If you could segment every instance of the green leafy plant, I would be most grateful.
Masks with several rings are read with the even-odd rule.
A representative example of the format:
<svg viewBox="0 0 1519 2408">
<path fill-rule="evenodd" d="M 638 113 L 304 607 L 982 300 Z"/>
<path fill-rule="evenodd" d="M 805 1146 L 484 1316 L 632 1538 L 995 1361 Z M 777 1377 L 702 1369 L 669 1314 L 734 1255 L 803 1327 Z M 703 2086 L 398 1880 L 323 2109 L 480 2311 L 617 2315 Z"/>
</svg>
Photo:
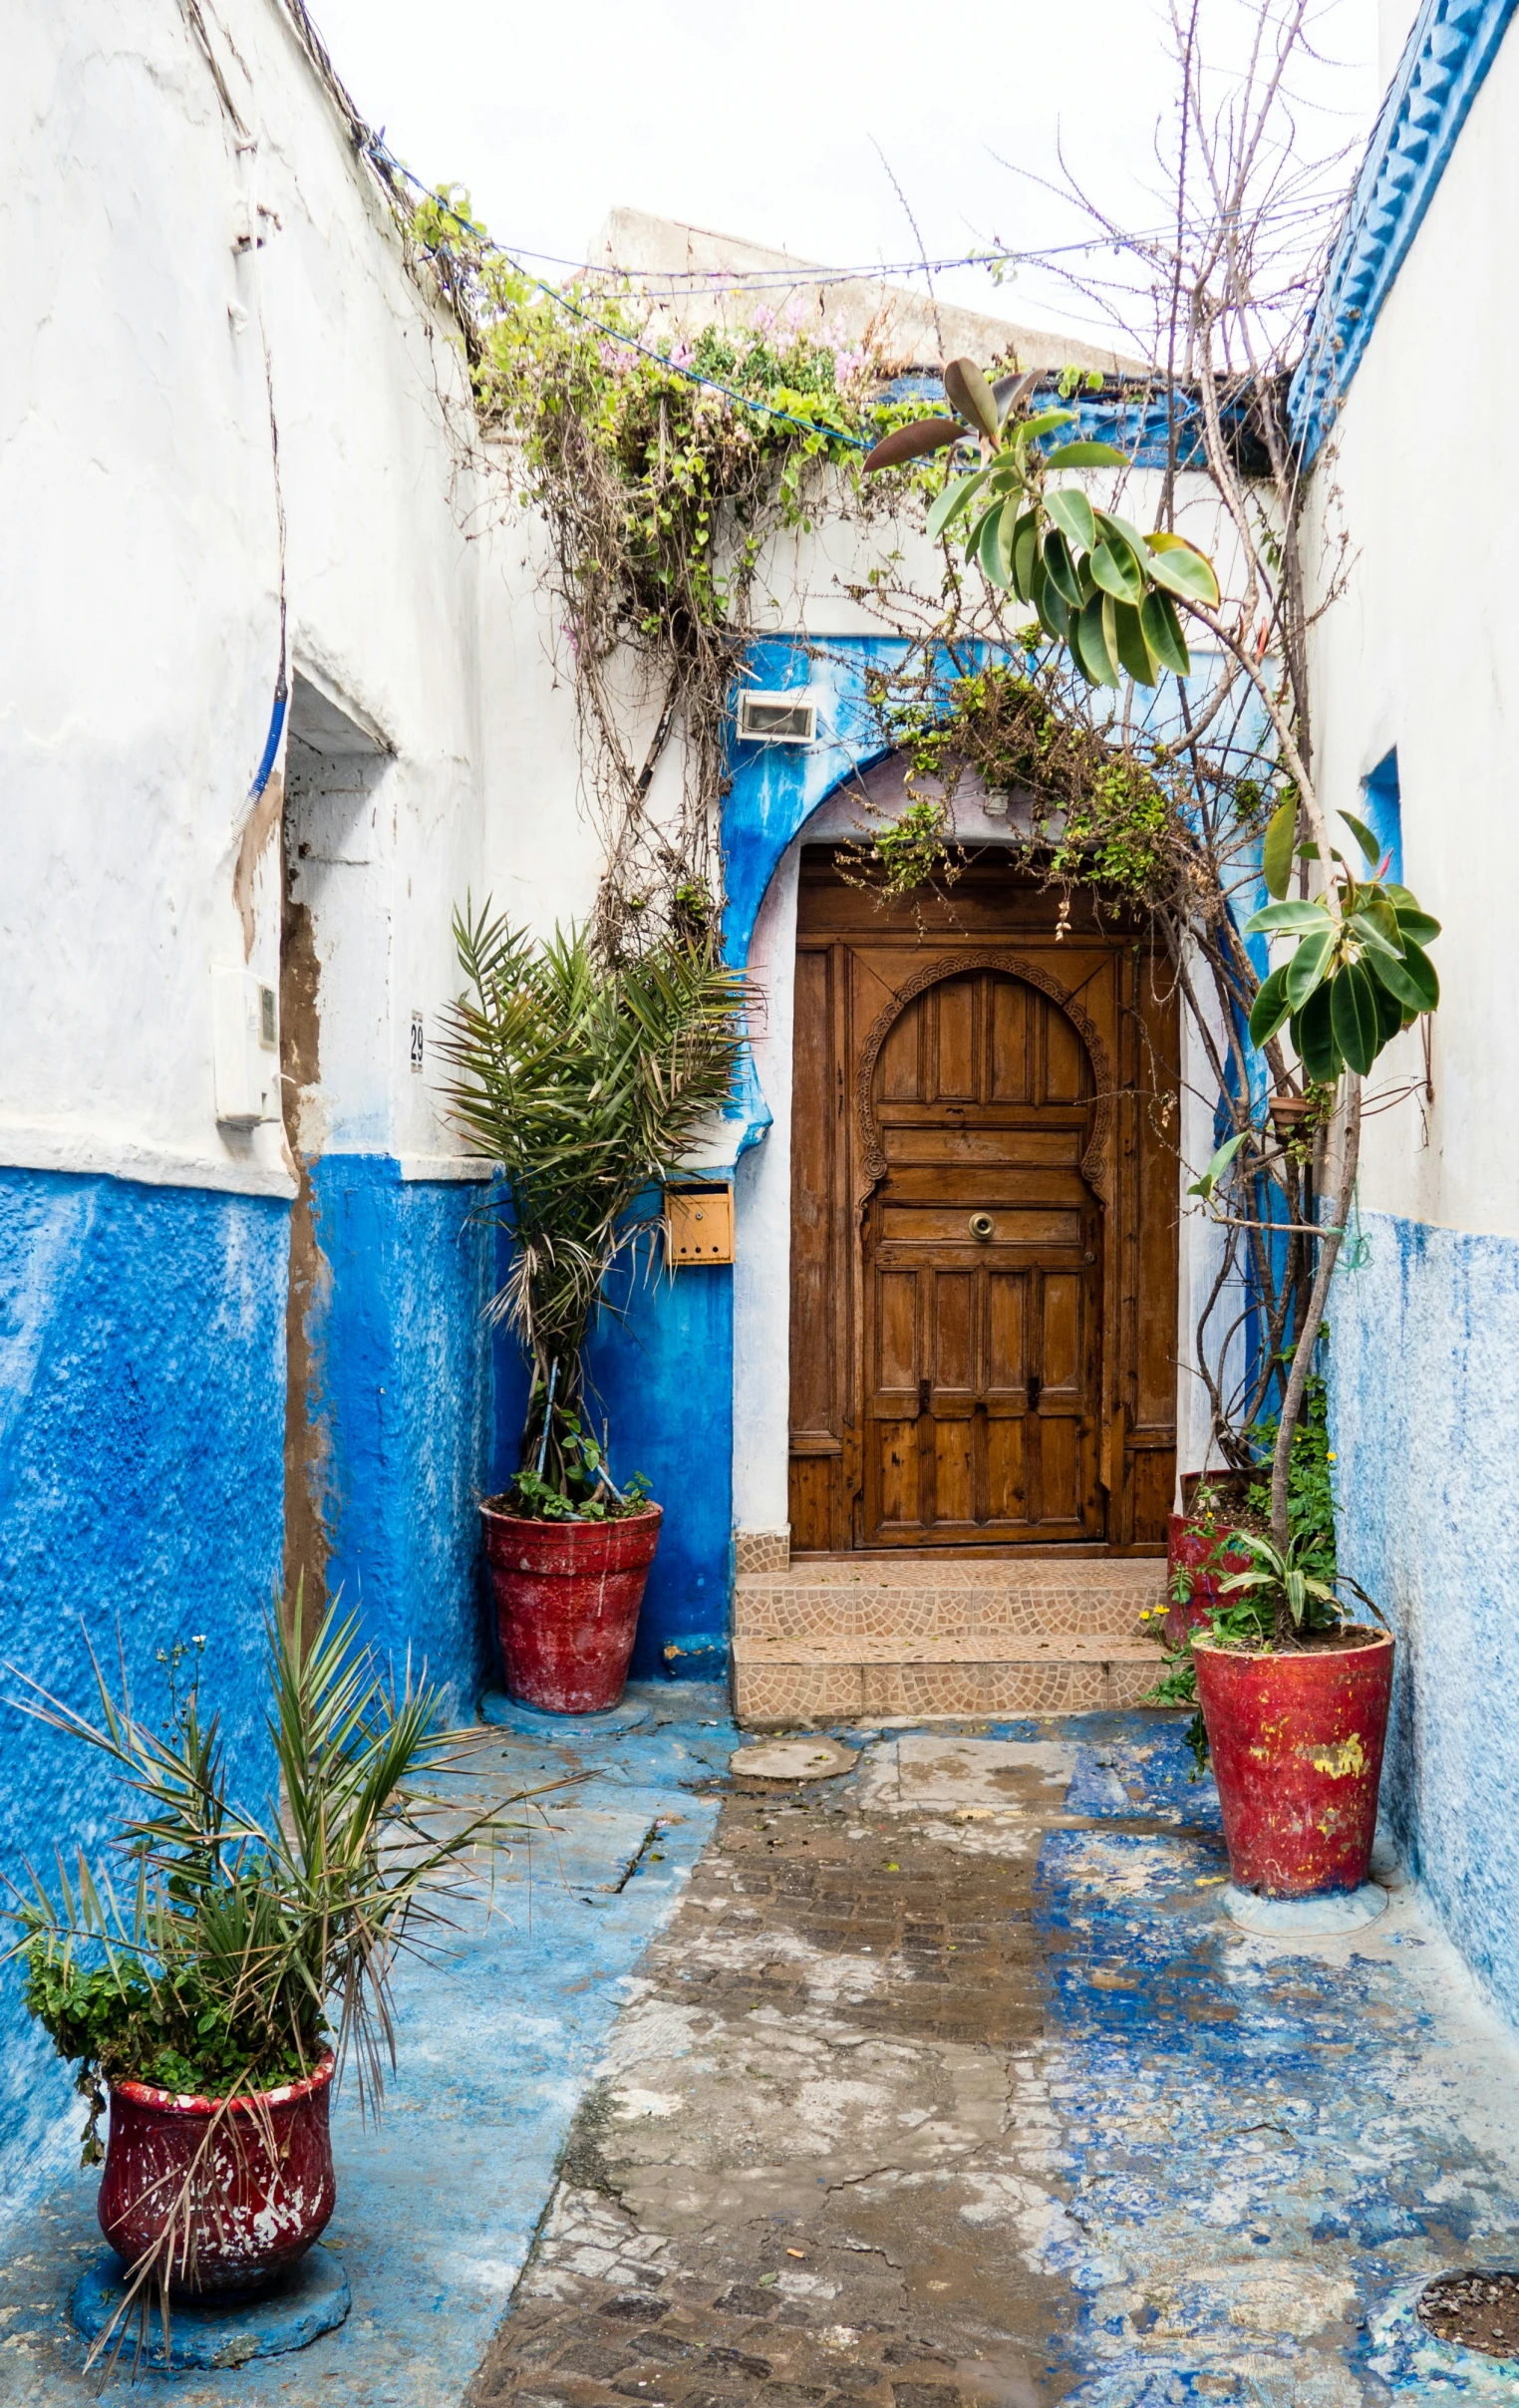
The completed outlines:
<svg viewBox="0 0 1519 2408">
<path fill-rule="evenodd" d="M 1256 1533 L 1237 1531 L 1230 1534 L 1229 1550 L 1250 1557 L 1252 1568 L 1232 1575 L 1220 1583 L 1219 1598 L 1234 1597 L 1236 1608 L 1223 1611 L 1224 1629 L 1215 1624 L 1212 1635 L 1220 1639 L 1286 1647 L 1316 1632 L 1338 1628 L 1347 1618 L 1339 1590 L 1347 1589 L 1381 1621 L 1380 1611 L 1361 1585 L 1342 1572 L 1326 1580 L 1322 1575 L 1321 1543 L 1317 1532 L 1291 1536 L 1285 1547 Z M 1239 1631 L 1229 1627 L 1232 1612 L 1247 1617 Z"/>
<path fill-rule="evenodd" d="M 1075 423 L 1076 413 L 1066 408 L 1019 409 L 1042 380 L 1038 372 L 990 382 L 974 362 L 962 358 L 946 365 L 943 385 L 954 416 L 922 419 L 888 435 L 867 455 L 866 470 L 880 470 L 968 439 L 979 440 L 983 464 L 965 473 L 951 472 L 929 513 L 928 532 L 937 539 L 965 520 L 965 552 L 993 584 L 1032 604 L 1046 633 L 1068 650 L 1071 661 L 1089 683 L 1116 688 L 1125 674 L 1137 684 L 1152 688 L 1164 673 L 1190 674 L 1190 657 L 1173 596 L 1215 608 L 1221 596 L 1212 564 L 1197 547 L 1168 528 L 1142 534 L 1124 519 L 1095 506 L 1081 486 L 1051 482 L 1053 470 L 1128 466 L 1126 454 L 1106 443 L 1079 440 L 1045 443 Z"/>
<path fill-rule="evenodd" d="M 583 1350 L 615 1265 L 655 1242 L 664 1214 L 650 1192 L 675 1172 L 703 1126 L 731 1100 L 740 1053 L 746 988 L 706 938 L 667 937 L 635 960 L 608 960 L 579 927 L 539 941 L 490 911 L 456 916 L 455 937 L 467 988 L 450 1013 L 443 1049 L 454 1069 L 447 1091 L 453 1117 L 500 1168 L 499 1193 L 487 1210 L 514 1242 L 510 1273 L 489 1309 L 517 1334 L 531 1364 L 531 1387 L 518 1471 L 508 1494 L 515 1510 L 540 1518 L 599 1518 L 637 1510 L 648 1493 L 643 1482 L 618 1486 L 586 1410 Z"/>
<path fill-rule="evenodd" d="M 1296 845 L 1299 799 L 1294 793 L 1282 803 L 1266 831 L 1262 872 L 1274 900 L 1249 919 L 1246 932 L 1297 937 L 1292 959 L 1269 972 L 1252 1006 L 1249 1023 L 1252 1042 L 1263 1047 L 1285 1024 L 1310 1081 L 1330 1085 L 1348 1069 L 1364 1076 L 1390 1040 L 1439 1003 L 1439 980 L 1425 948 L 1440 934 L 1440 923 L 1424 912 L 1409 889 L 1376 875 L 1379 849 L 1373 833 L 1350 813 L 1342 813 L 1372 875 L 1359 878 L 1338 851 L 1332 855 L 1336 867 L 1324 892 L 1312 899 L 1285 898 L 1294 857 L 1318 859 L 1317 845 Z"/>
<path fill-rule="evenodd" d="M 378 2101 L 394 2043 L 392 1980 L 399 1956 L 426 1950 L 449 1923 L 448 1905 L 479 1877 L 479 1856 L 509 1828 L 498 1809 L 459 1817 L 437 1786 L 462 1767 L 466 1734 L 441 1727 L 439 1692 L 409 1675 L 400 1692 L 384 1680 L 336 1603 L 308 1634 L 299 1593 L 288 1630 L 274 1614 L 266 1626 L 270 1734 L 278 1787 L 260 1809 L 231 1797 L 218 1715 L 203 1716 L 196 1682 L 161 1729 L 141 1719 L 129 1695 L 117 1697 L 92 1655 L 100 1715 L 92 1721 L 27 1677 L 23 1710 L 108 1758 L 133 1802 L 106 1863 L 59 1864 L 54 1886 L 28 1867 L 26 1882 L 9 1881 L 13 1948 L 26 1961 L 26 2005 L 78 2073 L 92 2108 L 83 2162 L 99 2161 L 100 2077 L 142 2079 L 177 2091 L 223 2096 L 311 2072 L 326 2051 L 355 2060 L 362 2097 Z"/>
</svg>

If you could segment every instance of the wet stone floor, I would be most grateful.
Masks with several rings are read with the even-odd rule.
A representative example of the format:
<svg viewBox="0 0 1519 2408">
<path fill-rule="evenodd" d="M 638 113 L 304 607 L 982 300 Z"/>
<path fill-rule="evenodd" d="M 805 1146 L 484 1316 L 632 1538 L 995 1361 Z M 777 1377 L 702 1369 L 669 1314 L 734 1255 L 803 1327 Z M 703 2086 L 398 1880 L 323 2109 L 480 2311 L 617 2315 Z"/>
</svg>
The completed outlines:
<svg viewBox="0 0 1519 2408">
<path fill-rule="evenodd" d="M 739 1738 L 717 1698 L 665 1694 L 635 1727 L 558 1744 L 495 1731 L 480 1756 L 482 1788 L 580 1771 L 526 1882 L 449 1964 L 409 1978 L 393 2107 L 377 2133 L 338 2113 L 339 2212 L 328 2238 L 354 2287 L 350 2321 L 291 2358 L 146 2380 L 183 2408 L 247 2401 L 413 2408 L 1120 2408 L 1198 2400 L 1299 2408 L 1461 2398 L 1519 2403 L 1519 2366 L 1440 2341 L 1412 2312 L 1422 2282 L 1450 2267 L 1519 2265 L 1519 2046 L 1482 2004 L 1414 1889 L 1378 1859 L 1388 1911 L 1356 1935 L 1288 1942 L 1243 1934 L 1219 1911 L 1226 1870 L 1212 1781 L 1191 1782 L 1180 1717 L 1146 1711 L 1010 1723 L 843 1731 L 846 1770 L 808 1784 L 760 1783 L 729 1769 Z M 0 2267 L 0 2402 L 71 2404 L 95 2396 L 63 2306 L 80 2264 L 98 2251 L 91 2184 L 75 2178 L 11 2234 Z"/>
<path fill-rule="evenodd" d="M 1136 1713 L 975 1729 L 856 1735 L 858 1772 L 798 1790 L 735 1786 L 678 1910 L 642 1963 L 595 2084 L 582 2102 L 512 2309 L 469 2392 L 475 2408 L 955 2408 L 1232 2401 L 1324 2408 L 1394 2398 L 1519 2398 L 1519 2368 L 1438 2343 L 1411 2314 L 1420 2283 L 1445 2266 L 1519 2258 L 1519 2051 L 1485 2012 L 1413 1891 L 1382 1865 L 1392 1902 L 1379 1923 L 1354 1936 L 1289 1944 L 1242 1934 L 1218 1911 L 1226 1870 L 1212 1781 L 1193 1785 L 1176 1718 Z"/>
</svg>

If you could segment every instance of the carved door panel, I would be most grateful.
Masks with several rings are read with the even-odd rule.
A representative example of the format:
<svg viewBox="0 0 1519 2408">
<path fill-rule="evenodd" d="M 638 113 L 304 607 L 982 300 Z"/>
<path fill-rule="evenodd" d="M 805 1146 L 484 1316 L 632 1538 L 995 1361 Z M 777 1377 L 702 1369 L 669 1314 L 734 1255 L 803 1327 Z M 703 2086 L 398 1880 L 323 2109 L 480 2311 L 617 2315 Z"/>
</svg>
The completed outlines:
<svg viewBox="0 0 1519 2408">
<path fill-rule="evenodd" d="M 910 1000 L 892 1027 L 873 1067 L 871 1103 L 885 1170 L 867 1203 L 862 1232 L 865 1392 L 863 1402 L 863 1544 L 877 1546 L 1079 1540 L 1104 1536 L 1097 1459 L 1100 1370 L 1101 1207 L 1081 1173 L 1093 1112 L 1091 1069 L 1074 1027 L 1048 997 L 1016 978 L 985 969 L 942 980 Z"/>
<path fill-rule="evenodd" d="M 1079 898 L 1063 920 L 1048 890 L 996 860 L 973 863 L 948 898 L 889 904 L 846 883 L 824 852 L 803 853 L 798 908 L 791 1136 L 790 1514 L 795 1552 L 1071 1545 L 1157 1551 L 1174 1480 L 1177 1283 L 1176 1005 L 1143 935 Z"/>
</svg>

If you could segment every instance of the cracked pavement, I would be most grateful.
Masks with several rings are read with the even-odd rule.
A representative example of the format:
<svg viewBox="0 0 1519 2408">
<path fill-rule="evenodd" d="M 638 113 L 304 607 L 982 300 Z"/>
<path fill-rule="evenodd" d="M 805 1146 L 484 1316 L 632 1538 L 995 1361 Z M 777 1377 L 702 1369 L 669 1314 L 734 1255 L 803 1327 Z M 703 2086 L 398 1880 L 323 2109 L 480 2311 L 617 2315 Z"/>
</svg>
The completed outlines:
<svg viewBox="0 0 1519 2408">
<path fill-rule="evenodd" d="M 1405 1883 L 1368 1934 L 1290 1945 L 1241 1934 L 1217 1912 L 1226 1869 L 1212 1781 L 1191 1785 L 1177 1717 L 1141 1712 L 958 1731 L 855 1734 L 857 1770 L 807 1787 L 739 1782 L 675 1915 L 644 1960 L 574 2126 L 511 2308 L 469 2391 L 470 2408 L 956 2408 L 1237 2400 L 1281 2408 L 1353 2408 L 1363 2400 L 1459 2395 L 1519 2401 L 1516 2370 L 1429 2342 L 1410 2314 L 1426 2274 L 1507 2249 L 1519 2184 L 1519 2059 Z"/>
</svg>

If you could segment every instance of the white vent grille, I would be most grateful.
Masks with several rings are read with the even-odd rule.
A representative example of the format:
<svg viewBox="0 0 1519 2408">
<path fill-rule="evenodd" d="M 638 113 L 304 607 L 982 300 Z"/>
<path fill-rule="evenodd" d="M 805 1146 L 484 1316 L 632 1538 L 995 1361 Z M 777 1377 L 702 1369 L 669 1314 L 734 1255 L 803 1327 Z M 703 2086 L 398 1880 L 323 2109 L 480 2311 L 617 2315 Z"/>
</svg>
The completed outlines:
<svg viewBox="0 0 1519 2408">
<path fill-rule="evenodd" d="M 762 693 L 750 690 L 740 696 L 738 716 L 738 733 L 741 740 L 752 743 L 809 745 L 815 741 L 817 710 L 816 703 L 792 693 Z"/>
</svg>

